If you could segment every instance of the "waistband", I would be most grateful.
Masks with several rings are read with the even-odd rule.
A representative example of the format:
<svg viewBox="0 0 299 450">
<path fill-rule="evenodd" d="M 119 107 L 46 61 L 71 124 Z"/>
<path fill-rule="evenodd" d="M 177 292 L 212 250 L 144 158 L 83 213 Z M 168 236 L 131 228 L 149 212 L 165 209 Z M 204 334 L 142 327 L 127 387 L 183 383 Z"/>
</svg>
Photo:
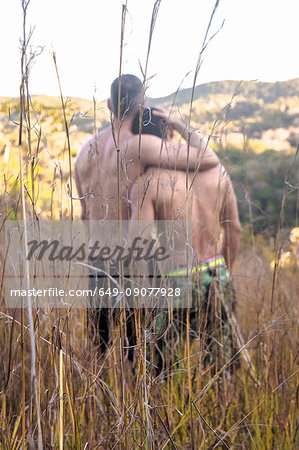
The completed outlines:
<svg viewBox="0 0 299 450">
<path fill-rule="evenodd" d="M 170 277 L 185 276 L 189 274 L 192 274 L 200 272 L 207 272 L 209 269 L 221 267 L 226 267 L 225 258 L 221 255 L 219 255 L 214 257 L 210 258 L 203 263 L 202 265 L 193 267 L 189 269 L 185 268 L 180 269 L 174 271 L 167 274 L 161 274 L 162 278 Z"/>
</svg>

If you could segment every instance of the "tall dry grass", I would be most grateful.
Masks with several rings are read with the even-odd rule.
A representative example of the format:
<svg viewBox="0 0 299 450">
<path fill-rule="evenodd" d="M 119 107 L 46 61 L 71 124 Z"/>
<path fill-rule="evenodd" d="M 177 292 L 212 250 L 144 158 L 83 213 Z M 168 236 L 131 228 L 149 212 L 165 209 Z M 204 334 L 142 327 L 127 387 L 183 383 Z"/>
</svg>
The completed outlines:
<svg viewBox="0 0 299 450">
<path fill-rule="evenodd" d="M 1 296 L 0 327 L 0 444 L 2 449 L 41 448 L 102 449 L 111 448 L 191 448 L 294 449 L 298 440 L 298 424 L 296 414 L 298 410 L 298 299 L 299 284 L 295 262 L 284 269 L 279 264 L 279 249 L 284 242 L 281 234 L 284 204 L 288 200 L 286 188 L 277 238 L 274 244 L 251 232 L 251 239 L 244 233 L 240 254 L 234 267 L 234 280 L 238 299 L 237 314 L 239 324 L 257 379 L 251 376 L 250 366 L 242 359 L 242 348 L 235 357 L 240 363 L 228 378 L 220 366 L 216 374 L 213 365 L 202 366 L 203 351 L 200 339 L 189 340 L 189 317 L 187 313 L 187 340 L 179 330 L 172 329 L 170 348 L 163 347 L 164 370 L 159 374 L 146 364 L 146 339 L 141 310 L 133 311 L 137 340 L 134 365 L 129 361 L 126 334 L 127 311 L 123 308 L 119 322 L 111 324 L 111 344 L 104 354 L 86 337 L 86 312 L 81 309 L 51 309 L 31 310 L 30 305 L 22 309 L 10 309 L 5 306 L 3 290 Z M 31 118 L 35 116 L 30 99 L 27 74 L 22 80 L 20 102 L 20 168 L 25 167 L 25 173 L 20 172 L 19 180 L 23 207 L 23 220 L 26 216 L 36 217 L 35 206 L 37 180 L 35 174 L 40 138 L 34 140 L 31 136 Z M 56 171 L 61 173 L 61 191 L 51 191 L 51 217 L 55 216 L 55 200 L 62 205 L 62 192 L 69 192 L 69 212 L 73 218 L 73 199 L 71 172 L 71 139 L 68 131 L 67 106 L 60 87 L 63 120 L 67 139 L 66 153 L 69 170 L 64 177 L 59 161 L 54 165 L 53 187 Z M 2 223 L 12 207 L 19 210 L 19 200 L 13 205 L 2 203 Z M 149 53 L 154 25 L 151 28 L 143 82 L 146 87 Z M 123 7 L 120 55 L 122 52 L 127 2 Z M 194 88 L 201 62 L 201 56 L 209 39 L 206 34 L 197 65 Z M 115 134 L 116 150 L 119 158 L 119 134 L 121 121 Z M 26 55 L 28 38 L 24 34 L 23 59 Z M 160 2 L 156 2 L 152 20 L 153 25 Z M 25 32 L 26 9 L 29 3 L 23 0 Z M 24 123 L 27 134 L 26 145 L 22 134 Z M 70 216 L 60 208 L 59 217 Z M 275 262 L 274 273 L 270 264 L 274 257 Z M 118 73 L 122 73 L 122 56 Z M 31 190 L 25 189 L 30 180 Z M 96 125 L 96 106 L 93 120 Z M 23 74 L 27 72 L 25 61 Z M 119 160 L 119 184 L 121 165 Z"/>
<path fill-rule="evenodd" d="M 258 243 L 254 249 L 244 244 L 234 270 L 235 285 L 238 293 L 238 318 L 259 382 L 259 388 L 250 375 L 247 365 L 240 359 L 241 365 L 228 381 L 222 372 L 217 379 L 213 378 L 212 366 L 202 370 L 200 341 L 193 341 L 188 350 L 186 340 L 179 336 L 173 361 L 169 349 L 162 350 L 167 369 L 157 376 L 153 375 L 136 353 L 138 373 L 133 373 L 127 350 L 121 346 L 121 329 L 116 325 L 113 331 L 111 345 L 104 356 L 85 338 L 86 322 L 81 310 L 40 310 L 35 320 L 35 330 L 37 353 L 42 432 L 45 447 L 58 447 L 62 434 L 64 448 L 134 448 L 143 447 L 164 448 L 173 447 L 192 448 L 191 433 L 195 448 L 212 448 L 222 439 L 221 448 L 231 448 L 238 446 L 242 448 L 277 449 L 296 448 L 298 429 L 296 414 L 298 410 L 298 309 L 297 301 L 298 283 L 294 266 L 282 269 L 276 286 L 277 304 L 274 316 L 271 320 L 271 295 L 273 272 L 270 266 L 269 256 L 272 252 L 262 238 L 257 237 Z M 21 319 L 22 312 L 1 307 L 1 429 L 0 440 L 2 448 L 19 448 L 22 444 L 22 353 L 24 358 L 24 371 L 26 390 L 25 415 L 25 433 L 27 444 L 29 429 L 37 443 L 37 414 L 34 407 L 30 412 L 30 381 L 31 349 L 27 310 L 24 311 L 24 325 Z M 190 375 L 192 381 L 191 414 L 189 381 Z M 23 345 L 19 342 L 23 332 Z"/>
</svg>

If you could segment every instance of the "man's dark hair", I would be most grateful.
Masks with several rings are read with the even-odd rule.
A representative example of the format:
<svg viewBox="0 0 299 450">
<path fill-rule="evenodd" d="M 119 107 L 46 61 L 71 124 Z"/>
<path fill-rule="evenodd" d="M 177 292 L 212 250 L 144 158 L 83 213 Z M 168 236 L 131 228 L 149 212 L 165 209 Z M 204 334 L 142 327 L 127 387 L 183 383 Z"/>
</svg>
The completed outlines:
<svg viewBox="0 0 299 450">
<path fill-rule="evenodd" d="M 154 135 L 161 138 L 165 138 L 166 132 L 166 124 L 165 120 L 157 116 L 152 114 L 152 111 L 157 110 L 157 108 L 147 108 L 143 111 L 142 118 L 141 134 L 149 134 Z M 132 133 L 136 135 L 140 133 L 140 112 L 138 111 L 133 120 L 132 125 Z"/>
<path fill-rule="evenodd" d="M 128 74 L 122 74 L 121 77 L 120 104 L 120 117 L 121 119 L 126 115 L 130 113 L 132 109 L 137 107 L 141 100 L 142 87 L 142 83 L 140 79 L 134 75 Z M 119 81 L 119 77 L 112 82 L 111 89 L 110 98 L 113 112 L 116 119 L 118 116 L 118 101 Z"/>
</svg>

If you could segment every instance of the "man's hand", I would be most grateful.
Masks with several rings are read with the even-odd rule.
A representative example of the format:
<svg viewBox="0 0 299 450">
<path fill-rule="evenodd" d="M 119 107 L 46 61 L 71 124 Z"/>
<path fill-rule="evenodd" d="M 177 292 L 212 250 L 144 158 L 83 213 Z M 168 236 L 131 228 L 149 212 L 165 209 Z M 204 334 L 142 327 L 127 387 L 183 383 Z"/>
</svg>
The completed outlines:
<svg viewBox="0 0 299 450">
<path fill-rule="evenodd" d="M 161 108 L 157 108 L 153 110 L 152 109 L 152 114 L 163 119 L 167 123 L 168 127 L 170 127 L 177 131 L 182 135 L 181 130 L 186 128 L 185 124 L 173 113 L 168 113 L 165 109 Z"/>
</svg>

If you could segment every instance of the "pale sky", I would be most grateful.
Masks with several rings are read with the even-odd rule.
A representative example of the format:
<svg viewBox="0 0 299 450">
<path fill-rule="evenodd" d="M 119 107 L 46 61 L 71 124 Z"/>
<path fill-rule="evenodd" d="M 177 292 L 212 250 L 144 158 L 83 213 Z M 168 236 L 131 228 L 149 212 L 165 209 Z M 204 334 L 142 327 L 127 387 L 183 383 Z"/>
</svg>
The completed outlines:
<svg viewBox="0 0 299 450">
<path fill-rule="evenodd" d="M 64 95 L 91 99 L 96 86 L 96 96 L 99 101 L 108 97 L 111 82 L 118 74 L 121 12 L 123 0 L 31 0 L 28 10 L 28 27 L 35 27 L 31 41 L 34 48 L 44 46 L 44 51 L 36 59 L 30 75 L 30 90 L 32 94 L 60 95 L 51 54 L 54 48 L 56 53 Z M 298 19 L 299 15 L 299 0 L 221 0 L 211 30 L 212 35 L 225 18 L 224 26 L 205 51 L 203 64 L 196 84 L 225 79 L 270 81 L 285 80 L 299 77 L 298 49 L 299 37 Z M 188 87 L 192 85 L 194 71 L 204 35 L 215 0 L 162 0 L 154 32 L 147 76 L 154 76 L 149 83 L 148 96 L 155 97 L 167 95 L 175 91 L 187 73 L 192 71 L 185 80 L 183 87 Z M 17 96 L 20 80 L 20 38 L 22 31 L 22 15 L 21 0 L 0 0 L 0 58 L 1 63 L 0 78 L 0 96 Z M 128 0 L 123 67 L 123 73 L 133 73 L 142 78 L 139 61 L 144 67 L 152 9 L 155 0 Z"/>
</svg>

